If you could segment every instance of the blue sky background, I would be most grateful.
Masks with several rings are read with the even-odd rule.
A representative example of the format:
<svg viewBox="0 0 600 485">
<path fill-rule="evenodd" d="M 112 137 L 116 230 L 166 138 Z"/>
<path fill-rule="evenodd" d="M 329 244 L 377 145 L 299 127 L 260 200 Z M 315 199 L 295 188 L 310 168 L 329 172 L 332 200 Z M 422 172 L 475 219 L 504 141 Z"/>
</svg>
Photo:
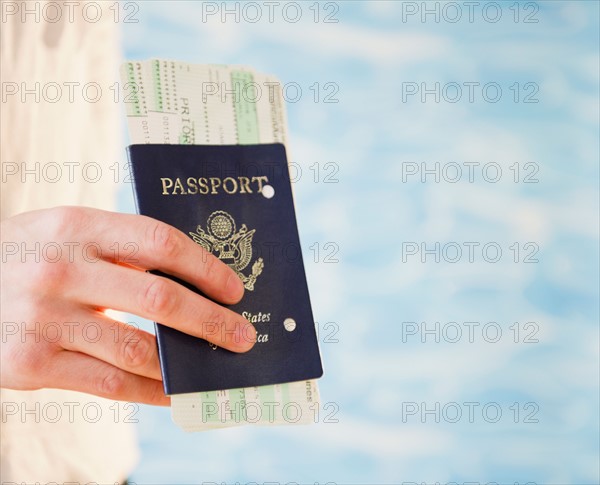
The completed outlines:
<svg viewBox="0 0 600 485">
<path fill-rule="evenodd" d="M 289 24 L 276 9 L 275 21 L 248 22 L 214 16 L 203 23 L 201 2 L 139 2 L 138 24 L 123 24 L 123 48 L 126 59 L 171 58 L 200 63 L 245 64 L 301 86 L 304 94 L 297 103 L 288 103 L 291 159 L 303 169 L 295 188 L 297 211 L 315 317 L 320 325 L 325 374 L 320 383 L 322 401 L 338 404 L 337 422 L 301 427 L 246 427 L 188 435 L 176 429 L 167 410 L 143 407 L 138 428 L 144 456 L 132 479 L 138 483 L 257 482 L 339 483 L 464 482 L 599 483 L 598 181 L 599 177 L 599 17 L 598 2 L 499 2 L 502 17 L 496 24 L 486 20 L 478 6 L 470 23 L 466 4 L 456 1 L 464 16 L 456 24 L 432 15 L 403 17 L 408 2 L 336 2 L 338 23 L 314 22 L 313 2 L 301 2 L 302 20 Z M 414 97 L 403 103 L 403 83 L 498 83 L 504 92 L 497 103 L 486 102 L 479 87 L 471 104 L 465 90 L 457 103 Z M 465 253 L 457 263 L 402 255 L 406 243 L 479 243 L 472 264 Z M 432 408 L 452 403 L 478 402 L 472 423 L 466 416 L 454 424 L 431 415 L 402 416 L 402 408 L 412 402 Z M 406 335 L 406 323 L 445 324 L 456 321 L 465 332 L 457 344 Z M 436 164 L 458 163 L 465 171 L 457 183 L 405 176 L 410 163 Z M 311 245 L 338 244 L 337 263 L 315 262 Z M 514 183 L 514 163 L 538 166 L 537 183 Z M 337 84 L 336 103 L 315 102 L 310 85 Z M 496 184 L 484 181 L 480 167 L 491 161 L 502 166 L 502 176 Z M 497 264 L 484 261 L 480 247 L 492 241 L 504 251 Z M 497 322 L 503 334 L 497 343 L 485 341 L 480 329 L 488 322 Z M 515 262 L 511 245 L 518 241 L 521 261 L 534 242 L 539 248 L 533 263 Z M 502 410 L 502 417 L 494 424 L 480 412 L 488 402 Z M 535 322 L 537 343 L 523 343 L 525 322 Z M 535 83 L 537 103 L 522 103 L 525 83 Z M 324 183 L 325 163 L 336 163 L 338 183 Z M 133 211 L 129 186 L 121 193 L 121 209 Z M 337 343 L 326 342 L 327 322 L 335 322 Z M 472 184 L 463 163 L 480 162 Z M 470 343 L 463 322 L 480 322 Z M 317 183 L 310 168 L 317 162 L 323 171 Z M 520 322 L 519 344 L 509 327 Z M 526 423 L 523 418 L 534 410 L 538 422 Z M 519 82 L 520 102 L 514 101 L 514 83 Z M 321 15 L 333 8 L 320 3 Z M 514 402 L 521 412 L 515 423 Z"/>
</svg>

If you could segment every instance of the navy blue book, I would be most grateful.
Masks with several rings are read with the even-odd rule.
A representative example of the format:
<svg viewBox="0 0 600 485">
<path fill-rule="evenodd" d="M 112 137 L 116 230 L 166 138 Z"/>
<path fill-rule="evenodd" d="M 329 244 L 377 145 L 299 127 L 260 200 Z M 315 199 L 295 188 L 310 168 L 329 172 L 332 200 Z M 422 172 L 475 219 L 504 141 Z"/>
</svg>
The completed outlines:
<svg viewBox="0 0 600 485">
<path fill-rule="evenodd" d="M 285 149 L 282 144 L 240 145 L 167 145 L 146 144 L 127 147 L 132 170 L 134 191 L 138 213 L 166 222 L 180 230 L 235 270 L 243 282 L 246 289 L 243 299 L 237 304 L 227 307 L 253 321 L 259 340 L 249 352 L 240 354 L 212 346 L 207 342 L 156 322 L 156 331 L 165 392 L 169 395 L 267 385 L 319 378 L 323 373 L 300 245 Z M 169 275 L 161 274 L 172 279 L 201 294 L 199 290 Z"/>
</svg>

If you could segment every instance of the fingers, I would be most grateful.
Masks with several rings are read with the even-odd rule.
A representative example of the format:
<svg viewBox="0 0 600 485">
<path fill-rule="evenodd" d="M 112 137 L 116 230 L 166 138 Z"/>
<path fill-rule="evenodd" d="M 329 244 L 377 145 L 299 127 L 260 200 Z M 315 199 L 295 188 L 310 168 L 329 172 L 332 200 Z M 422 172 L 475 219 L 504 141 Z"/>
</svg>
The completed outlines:
<svg viewBox="0 0 600 485">
<path fill-rule="evenodd" d="M 90 356 L 80 353 L 61 349 L 53 358 L 47 360 L 46 369 L 48 377 L 46 387 L 78 391 L 114 400 L 134 402 L 164 406 L 170 406 L 170 400 L 164 393 L 161 381 L 156 380 L 130 373 Z"/>
<path fill-rule="evenodd" d="M 235 352 L 244 352 L 252 348 L 256 340 L 256 330 L 247 320 L 230 310 L 221 306 L 166 278 L 105 262 L 99 262 L 90 270 L 82 271 L 78 278 L 79 284 L 70 290 L 72 298 L 84 304 L 105 307 L 137 315 L 171 327 L 183 332 L 209 341 L 219 346 Z"/>
<path fill-rule="evenodd" d="M 66 349 L 83 353 L 106 362 L 127 372 L 157 380 L 161 380 L 161 373 L 155 336 L 138 328 L 111 319 L 99 312 L 80 312 L 79 318 L 75 317 L 69 326 L 68 331 L 62 332 L 61 346 Z"/>
<path fill-rule="evenodd" d="M 213 255 L 194 242 L 190 237 L 172 226 L 148 217 L 135 215 L 121 214 L 103 211 L 93 211 L 93 220 L 89 231 L 93 242 L 98 244 L 102 250 L 102 254 L 117 261 L 135 265 L 147 269 L 156 269 L 187 281 L 203 291 L 207 296 L 228 304 L 236 303 L 242 298 L 244 291 L 243 284 L 235 272 Z"/>
</svg>

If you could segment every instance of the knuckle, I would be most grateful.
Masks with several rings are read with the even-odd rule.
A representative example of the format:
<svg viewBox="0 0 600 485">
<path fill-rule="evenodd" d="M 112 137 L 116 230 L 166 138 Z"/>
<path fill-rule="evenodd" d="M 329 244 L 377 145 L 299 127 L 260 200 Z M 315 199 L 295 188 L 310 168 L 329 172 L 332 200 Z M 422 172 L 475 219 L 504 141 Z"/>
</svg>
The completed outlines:
<svg viewBox="0 0 600 485">
<path fill-rule="evenodd" d="M 68 280 L 70 274 L 71 266 L 69 263 L 61 260 L 57 261 L 47 261 L 41 258 L 38 263 L 32 264 L 28 271 L 27 280 L 43 293 L 47 294 L 61 287 L 64 287 Z"/>
<path fill-rule="evenodd" d="M 159 315 L 164 318 L 171 315 L 176 305 L 177 296 L 169 281 L 160 277 L 154 277 L 146 286 L 142 292 L 141 301 L 141 308 L 146 314 L 155 315 Z"/>
<path fill-rule="evenodd" d="M 85 222 L 87 214 L 85 208 L 62 206 L 49 209 L 49 216 L 46 222 L 51 232 L 60 236 L 72 233 L 74 228 L 80 228 Z"/>
<path fill-rule="evenodd" d="M 27 258 L 23 261 L 27 266 L 27 284 L 39 289 L 45 295 L 67 285 L 75 267 L 74 261 L 67 257 L 68 251 L 64 250 L 63 242 L 69 240 L 76 230 L 80 232 L 89 220 L 89 215 L 86 209 L 74 207 L 57 207 L 48 210 L 47 214 L 44 218 L 44 239 L 35 243 L 35 253 L 33 258 Z"/>
<path fill-rule="evenodd" d="M 206 322 L 208 323 L 212 323 L 216 325 L 222 325 L 224 322 L 224 317 L 223 313 L 220 309 L 216 308 L 217 309 L 213 309 L 207 314 L 207 318 Z"/>
<path fill-rule="evenodd" d="M 3 361 L 5 360 L 10 364 L 12 368 L 18 370 L 22 375 L 31 376 L 36 376 L 42 371 L 45 364 L 46 356 L 40 352 L 28 345 L 14 345 L 7 349 L 3 349 Z"/>
<path fill-rule="evenodd" d="M 215 278 L 219 271 L 221 263 L 219 259 L 213 255 L 209 253 L 205 253 L 204 264 L 200 265 L 202 276 L 205 280 L 212 280 Z"/>
<path fill-rule="evenodd" d="M 24 358 L 22 363 L 25 364 L 25 368 L 28 369 L 30 375 L 38 375 L 42 372 L 45 365 L 44 359 L 41 358 L 41 354 L 38 352 L 29 352 L 23 355 Z"/>
<path fill-rule="evenodd" d="M 103 376 L 99 378 L 97 386 L 98 394 L 106 396 L 118 396 L 123 393 L 126 387 L 126 380 L 125 375 L 120 369 L 110 369 Z"/>
<path fill-rule="evenodd" d="M 150 344 L 147 338 L 139 332 L 137 332 L 124 340 L 121 345 L 119 355 L 119 364 L 126 368 L 138 368 L 146 366 L 149 363 L 152 356 Z"/>
<path fill-rule="evenodd" d="M 182 241 L 178 232 L 176 229 L 164 223 L 155 221 L 149 228 L 149 243 L 151 250 L 161 258 L 166 258 L 168 259 L 177 257 L 181 253 L 182 247 Z"/>
<path fill-rule="evenodd" d="M 224 325 L 224 316 L 222 311 L 217 308 L 211 310 L 207 312 L 203 319 L 200 323 L 201 324 L 200 328 L 201 328 L 202 337 L 208 340 L 212 340 L 217 339 Z"/>
</svg>

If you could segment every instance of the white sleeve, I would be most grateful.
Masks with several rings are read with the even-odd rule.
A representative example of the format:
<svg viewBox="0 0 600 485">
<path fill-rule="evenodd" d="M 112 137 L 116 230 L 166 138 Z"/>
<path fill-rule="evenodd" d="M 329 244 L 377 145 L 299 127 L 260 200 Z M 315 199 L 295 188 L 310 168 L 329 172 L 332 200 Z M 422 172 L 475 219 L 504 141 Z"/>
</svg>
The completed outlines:
<svg viewBox="0 0 600 485">
<path fill-rule="evenodd" d="M 51 2 L 64 8 L 59 22 L 47 22 L 40 11 L 37 20 L 34 12 L 22 18 L 21 13 L 1 19 L 0 60 L 3 95 L 0 126 L 0 159 L 2 164 L 1 217 L 5 218 L 24 211 L 60 205 L 83 205 L 106 209 L 114 209 L 117 184 L 108 166 L 123 160 L 120 111 L 110 88 L 118 80 L 119 50 L 119 28 L 108 9 L 113 2 L 96 2 L 103 5 L 102 18 L 95 23 L 84 20 L 81 12 L 83 2 L 76 2 L 74 21 L 70 21 L 67 8 L 62 2 Z M 121 482 L 130 474 L 138 459 L 134 422 L 139 417 L 136 408 L 79 393 L 57 390 L 17 391 L 2 389 L 0 393 L 2 404 L 2 424 L 0 428 L 0 478 L 2 482 L 61 483 L 70 481 L 108 483 Z M 47 2 L 9 2 L 19 7 L 44 8 Z M 103 92 L 94 103 L 96 84 Z M 98 180 L 93 163 L 101 168 L 102 175 Z M 63 90 L 56 103 L 57 86 Z M 55 14 L 50 10 L 46 10 L 46 18 Z M 69 92 L 69 86 L 73 86 L 73 98 Z M 81 90 L 87 83 L 88 93 Z M 90 7 L 88 17 L 95 13 Z M 59 178 L 57 168 L 63 170 Z"/>
</svg>

